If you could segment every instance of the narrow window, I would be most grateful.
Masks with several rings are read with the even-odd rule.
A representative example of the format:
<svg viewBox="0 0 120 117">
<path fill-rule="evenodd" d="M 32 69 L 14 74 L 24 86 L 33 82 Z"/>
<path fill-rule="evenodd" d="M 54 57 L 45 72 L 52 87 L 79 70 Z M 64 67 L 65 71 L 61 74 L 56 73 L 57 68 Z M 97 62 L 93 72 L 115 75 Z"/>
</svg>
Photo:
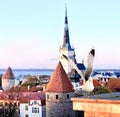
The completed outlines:
<svg viewBox="0 0 120 117">
<path fill-rule="evenodd" d="M 56 99 L 58 99 L 58 95 L 56 95 Z"/>
<path fill-rule="evenodd" d="M 67 94 L 67 99 L 69 99 L 69 94 Z"/>
<path fill-rule="evenodd" d="M 47 99 L 49 99 L 49 95 L 47 95 Z"/>
<path fill-rule="evenodd" d="M 37 101 L 34 101 L 35 106 L 37 103 Z"/>
<path fill-rule="evenodd" d="M 25 109 L 26 110 L 28 110 L 28 106 L 26 104 Z"/>
<path fill-rule="evenodd" d="M 32 107 L 32 113 L 39 113 L 39 108 L 37 107 Z"/>
<path fill-rule="evenodd" d="M 29 117 L 27 113 L 25 116 L 25 117 Z"/>
</svg>

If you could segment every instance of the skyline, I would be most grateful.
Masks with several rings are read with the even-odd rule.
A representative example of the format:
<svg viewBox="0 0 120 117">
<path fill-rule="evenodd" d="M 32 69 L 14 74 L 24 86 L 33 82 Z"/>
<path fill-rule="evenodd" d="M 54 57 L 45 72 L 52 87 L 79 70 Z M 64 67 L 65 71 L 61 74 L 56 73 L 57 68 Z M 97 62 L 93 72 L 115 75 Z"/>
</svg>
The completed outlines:
<svg viewBox="0 0 120 117">
<path fill-rule="evenodd" d="M 96 51 L 94 62 L 94 69 L 103 68 L 113 68 L 120 69 L 120 56 L 119 52 L 120 50 L 119 46 L 120 38 L 120 10 L 119 6 L 120 2 L 119 0 L 108 0 L 104 1 L 104 0 L 99 1 L 91 0 L 92 1 L 86 0 L 82 1 L 82 0 L 71 1 L 71 0 L 66 1 L 62 0 L 60 1 L 50 0 L 52 1 L 26 0 L 17 1 L 13 0 L 9 1 L 9 0 L 1 1 L 0 8 L 0 54 L 0 69 L 9 67 L 14 68 L 55 68 L 58 62 L 59 56 L 59 48 L 63 41 L 64 27 L 65 7 L 65 3 L 67 6 L 67 10 L 69 31 L 70 41 L 71 45 L 74 46 L 76 55 L 77 63 L 82 62 L 83 58 L 86 66 L 87 58 L 89 51 L 94 47 Z"/>
</svg>

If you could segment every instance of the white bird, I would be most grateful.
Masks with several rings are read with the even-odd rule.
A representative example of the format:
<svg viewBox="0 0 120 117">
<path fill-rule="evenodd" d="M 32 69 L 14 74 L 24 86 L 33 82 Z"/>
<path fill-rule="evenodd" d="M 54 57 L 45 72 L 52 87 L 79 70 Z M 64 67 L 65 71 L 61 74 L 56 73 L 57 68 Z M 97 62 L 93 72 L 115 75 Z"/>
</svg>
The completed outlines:
<svg viewBox="0 0 120 117">
<path fill-rule="evenodd" d="M 81 71 L 74 62 L 73 60 L 64 55 L 63 56 L 65 59 L 69 61 L 69 62 L 78 73 L 81 77 L 83 81 L 83 85 L 79 87 L 76 89 L 75 88 L 76 91 L 80 89 L 81 89 L 86 92 L 92 92 L 94 88 L 93 81 L 91 75 L 93 71 L 93 62 L 95 55 L 95 49 L 92 49 L 89 54 L 88 56 L 87 63 L 87 68 L 84 74 L 81 72 Z"/>
</svg>

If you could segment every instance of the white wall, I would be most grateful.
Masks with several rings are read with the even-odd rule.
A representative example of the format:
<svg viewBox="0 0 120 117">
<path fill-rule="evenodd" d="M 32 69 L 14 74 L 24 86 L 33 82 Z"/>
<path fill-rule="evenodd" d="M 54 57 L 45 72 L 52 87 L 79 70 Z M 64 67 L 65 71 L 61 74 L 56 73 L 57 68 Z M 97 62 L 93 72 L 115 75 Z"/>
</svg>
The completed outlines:
<svg viewBox="0 0 120 117">
<path fill-rule="evenodd" d="M 20 103 L 20 117 L 26 117 L 26 114 L 28 114 L 28 117 L 42 117 L 42 109 L 41 100 L 30 100 L 30 103 Z M 28 110 L 25 110 L 25 106 L 28 106 Z M 36 104 L 33 102 L 36 101 Z M 33 109 L 33 110 L 32 111 L 32 109 Z M 35 111 L 36 110 L 38 111 Z"/>
</svg>

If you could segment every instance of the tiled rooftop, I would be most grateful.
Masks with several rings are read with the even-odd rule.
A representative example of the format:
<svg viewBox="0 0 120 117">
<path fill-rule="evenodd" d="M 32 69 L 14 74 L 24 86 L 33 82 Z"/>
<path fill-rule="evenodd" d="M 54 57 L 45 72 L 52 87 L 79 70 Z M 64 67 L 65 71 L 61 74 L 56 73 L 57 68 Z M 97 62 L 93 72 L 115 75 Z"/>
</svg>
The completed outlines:
<svg viewBox="0 0 120 117">
<path fill-rule="evenodd" d="M 90 95 L 88 99 L 99 99 L 112 100 L 120 100 L 120 92 L 114 92 L 112 93 L 108 93 L 102 94 Z M 86 96 L 82 96 L 80 97 L 76 97 L 79 98 L 86 98 Z"/>
<path fill-rule="evenodd" d="M 114 92 L 116 92 L 118 88 L 120 91 L 120 78 L 109 78 L 107 85 L 108 89 L 109 88 Z"/>
<path fill-rule="evenodd" d="M 43 91 L 43 86 L 41 86 L 35 87 L 37 86 L 31 87 L 28 89 L 28 87 L 22 86 L 18 87 L 20 86 L 15 86 L 17 87 L 12 87 L 6 92 L 34 92 Z"/>
<path fill-rule="evenodd" d="M 50 80 L 46 89 L 46 92 L 56 92 L 61 93 L 74 92 L 74 90 L 70 80 L 65 71 L 61 63 L 59 62 L 53 74 L 50 79 Z"/>
<path fill-rule="evenodd" d="M 41 100 L 42 105 L 45 105 L 45 92 L 38 92 L 40 93 L 34 92 L 24 92 L 23 94 L 22 92 L 22 97 L 20 99 L 20 103 L 29 103 L 30 100 Z"/>
<path fill-rule="evenodd" d="M 15 79 L 15 77 L 13 73 L 11 68 L 9 66 L 2 78 L 5 79 Z"/>
</svg>

